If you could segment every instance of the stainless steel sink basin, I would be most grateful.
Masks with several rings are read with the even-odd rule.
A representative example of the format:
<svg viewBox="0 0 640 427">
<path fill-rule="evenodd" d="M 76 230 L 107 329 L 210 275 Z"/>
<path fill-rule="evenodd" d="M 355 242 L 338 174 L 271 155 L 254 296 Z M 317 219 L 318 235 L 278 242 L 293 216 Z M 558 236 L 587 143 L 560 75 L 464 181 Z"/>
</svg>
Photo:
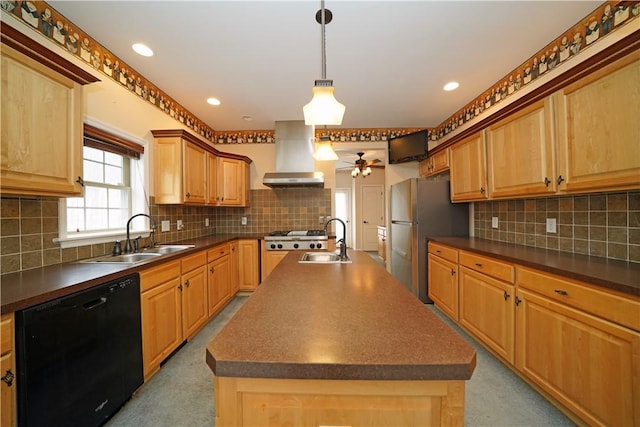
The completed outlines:
<svg viewBox="0 0 640 427">
<path fill-rule="evenodd" d="M 350 258 L 345 261 L 341 261 L 338 254 L 333 252 L 305 252 L 300 259 L 298 263 L 321 263 L 325 264 L 330 263 L 349 263 L 351 262 Z"/>
<path fill-rule="evenodd" d="M 141 253 L 158 254 L 168 254 L 181 251 L 187 249 L 195 247 L 195 245 L 160 245 L 152 248 L 146 249 Z"/>
<path fill-rule="evenodd" d="M 133 264 L 163 255 L 159 253 L 132 253 L 130 254 L 125 254 L 114 256 L 109 255 L 101 257 L 84 260 L 81 262 L 94 263 L 114 263 Z"/>
</svg>

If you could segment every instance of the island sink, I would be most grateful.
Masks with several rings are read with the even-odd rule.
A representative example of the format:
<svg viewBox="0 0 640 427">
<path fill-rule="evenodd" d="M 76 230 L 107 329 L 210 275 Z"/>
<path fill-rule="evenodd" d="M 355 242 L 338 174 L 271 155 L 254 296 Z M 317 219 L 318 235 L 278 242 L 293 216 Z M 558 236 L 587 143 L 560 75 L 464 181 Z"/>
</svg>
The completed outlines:
<svg viewBox="0 0 640 427">
<path fill-rule="evenodd" d="M 324 264 L 331 263 L 351 263 L 351 259 L 347 257 L 347 260 L 341 260 L 339 254 L 332 252 L 305 252 L 302 256 L 298 262 L 301 263 L 320 263 Z"/>
</svg>

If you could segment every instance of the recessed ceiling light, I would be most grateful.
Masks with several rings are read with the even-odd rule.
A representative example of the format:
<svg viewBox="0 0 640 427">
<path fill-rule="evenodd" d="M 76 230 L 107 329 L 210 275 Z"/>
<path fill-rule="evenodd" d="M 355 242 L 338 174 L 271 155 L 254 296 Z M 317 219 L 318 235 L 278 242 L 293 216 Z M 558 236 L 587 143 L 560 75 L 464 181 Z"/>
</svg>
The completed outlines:
<svg viewBox="0 0 640 427">
<path fill-rule="evenodd" d="M 454 81 L 452 81 L 444 85 L 443 89 L 446 91 L 451 91 L 456 89 L 459 87 L 459 83 Z"/>
<path fill-rule="evenodd" d="M 252 121 L 252 116 L 248 115 L 243 115 L 242 118 L 243 120 L 248 121 Z"/>
<path fill-rule="evenodd" d="M 140 43 L 136 43 L 132 45 L 132 49 L 137 53 L 141 55 L 146 57 L 150 57 L 154 55 L 154 53 L 151 48 L 150 48 L 144 44 Z"/>
<path fill-rule="evenodd" d="M 216 98 L 212 97 L 211 97 L 207 99 L 207 103 L 214 106 L 217 106 L 221 104 L 220 100 Z"/>
</svg>

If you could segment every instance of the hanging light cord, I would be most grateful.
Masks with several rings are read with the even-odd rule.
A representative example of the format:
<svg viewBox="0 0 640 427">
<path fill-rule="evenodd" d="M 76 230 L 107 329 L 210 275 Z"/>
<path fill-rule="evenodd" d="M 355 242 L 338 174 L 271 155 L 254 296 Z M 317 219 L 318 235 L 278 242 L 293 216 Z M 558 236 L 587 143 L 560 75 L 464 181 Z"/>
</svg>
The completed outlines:
<svg viewBox="0 0 640 427">
<path fill-rule="evenodd" d="M 326 48 L 325 29 L 326 19 L 325 15 L 325 11 L 324 0 L 321 0 L 321 23 L 320 21 L 321 27 L 321 41 L 322 63 L 322 79 L 325 80 L 326 78 Z"/>
</svg>

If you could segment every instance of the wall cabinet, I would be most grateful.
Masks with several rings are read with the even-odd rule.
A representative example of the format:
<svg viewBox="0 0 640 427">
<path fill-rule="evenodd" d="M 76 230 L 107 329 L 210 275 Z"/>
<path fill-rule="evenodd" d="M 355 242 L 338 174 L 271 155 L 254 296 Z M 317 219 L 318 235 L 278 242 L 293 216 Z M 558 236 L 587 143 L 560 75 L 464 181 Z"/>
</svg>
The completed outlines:
<svg viewBox="0 0 640 427">
<path fill-rule="evenodd" d="M 637 51 L 560 90 L 556 95 L 556 120 L 558 125 L 559 145 L 559 160 L 558 171 L 561 191 L 571 193 L 593 191 L 605 191 L 636 188 L 640 185 L 640 145 L 639 141 L 640 129 L 640 63 L 640 51 Z"/>
<path fill-rule="evenodd" d="M 552 194 L 556 192 L 555 149 L 556 151 L 551 98 L 548 97 L 523 109 L 490 127 L 486 130 L 487 142 L 487 165 L 489 193 L 493 199 Z"/>
<path fill-rule="evenodd" d="M 231 265 L 230 248 L 229 244 L 217 246 L 207 251 L 208 267 L 208 314 L 210 318 L 217 313 L 223 308 L 233 295 L 231 289 Z"/>
<path fill-rule="evenodd" d="M 14 320 L 13 312 L 9 314 L 5 314 L 0 317 L 0 375 L 1 379 L 0 386 L 0 427 L 13 427 L 16 423 L 16 375 L 14 345 Z"/>
<path fill-rule="evenodd" d="M 240 239 L 238 242 L 238 257 L 239 261 L 238 276 L 239 285 L 238 290 L 243 291 L 251 291 L 256 290 L 260 282 L 260 257 L 258 243 L 258 239 Z"/>
<path fill-rule="evenodd" d="M 483 200 L 489 197 L 487 182 L 486 163 L 486 146 L 484 132 L 479 132 L 450 147 L 450 174 L 451 200 L 455 202 L 460 201 L 464 201 Z"/>
<path fill-rule="evenodd" d="M 589 425 L 611 426 L 616 425 L 637 425 L 640 421 L 640 346 L 640 317 L 640 301 L 621 297 L 595 289 L 586 284 L 530 269 L 518 267 L 518 295 L 516 344 L 517 348 L 516 366 L 526 376 L 575 413 Z M 607 310 L 617 322 L 633 325 L 634 330 L 598 316 Z M 593 307 L 596 313 L 586 308 Z M 577 306 L 586 307 L 582 311 Z"/>
<path fill-rule="evenodd" d="M 206 251 L 202 251 L 195 254 L 186 256 L 181 259 L 181 289 L 182 315 L 182 327 L 184 340 L 192 338 L 208 319 L 207 300 L 207 255 Z"/>
<path fill-rule="evenodd" d="M 438 174 L 447 170 L 449 170 L 450 163 L 449 162 L 449 147 L 448 147 L 433 154 L 429 154 L 429 157 L 419 163 L 420 173 L 420 177 L 426 177 Z"/>
<path fill-rule="evenodd" d="M 183 340 L 180 268 L 180 261 L 176 260 L 140 271 L 142 332 L 144 377 L 146 382 L 160 367 L 160 363 L 180 345 Z"/>
<path fill-rule="evenodd" d="M 512 364 L 514 363 L 514 349 L 515 307 L 513 303 L 514 287 L 514 266 L 464 251 L 460 251 L 460 276 L 459 281 L 460 287 L 459 318 L 460 324 L 480 339 L 486 345 L 505 360 Z"/>
<path fill-rule="evenodd" d="M 250 180 L 248 176 L 250 159 L 245 157 L 219 152 L 194 136 L 183 130 L 153 130 L 154 140 L 154 192 L 157 204 L 184 204 L 226 206 L 248 206 Z"/>
<path fill-rule="evenodd" d="M 459 304 L 458 262 L 458 251 L 429 241 L 428 246 L 428 296 L 443 312 L 456 321 L 460 318 L 458 310 Z"/>
<path fill-rule="evenodd" d="M 52 196 L 71 196 L 82 195 L 83 141 L 82 84 L 57 72 L 7 45 L 1 44 L 1 136 L 0 187 L 2 194 L 18 194 Z"/>
</svg>

